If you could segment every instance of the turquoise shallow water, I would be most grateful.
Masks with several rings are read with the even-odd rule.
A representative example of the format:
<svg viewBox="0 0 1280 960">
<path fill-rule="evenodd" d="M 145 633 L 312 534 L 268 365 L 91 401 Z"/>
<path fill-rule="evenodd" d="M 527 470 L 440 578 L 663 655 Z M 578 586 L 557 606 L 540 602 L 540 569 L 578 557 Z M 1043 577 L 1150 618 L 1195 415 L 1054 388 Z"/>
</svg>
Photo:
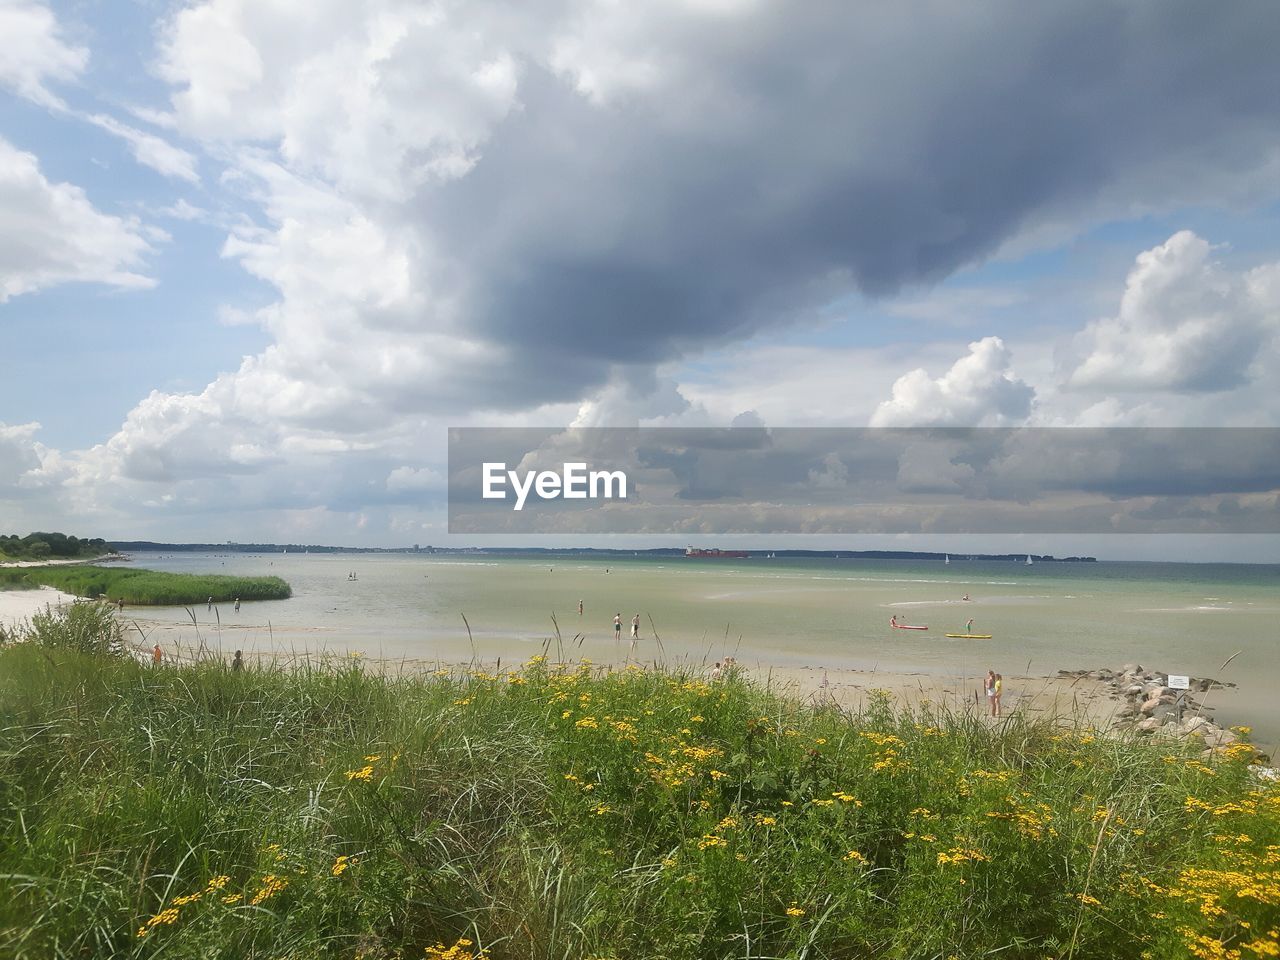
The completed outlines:
<svg viewBox="0 0 1280 960">
<path fill-rule="evenodd" d="M 986 669 L 1037 674 L 1138 662 L 1164 670 L 1233 680 L 1242 686 L 1232 705 L 1274 743 L 1280 736 L 1280 566 L 1098 562 L 1093 564 L 826 560 L 741 560 L 522 558 L 468 555 L 137 554 L 136 565 L 175 571 L 281 575 L 293 585 L 293 599 L 208 610 L 198 605 L 194 627 L 186 610 L 158 608 L 129 611 L 143 631 L 163 626 L 165 632 L 246 650 L 364 652 L 369 655 L 454 662 L 473 656 L 521 660 L 555 642 L 556 623 L 565 653 L 605 661 L 627 654 L 613 640 L 612 617 L 643 618 L 639 655 L 710 660 L 729 654 L 766 665 L 872 668 L 943 674 Z M 942 634 L 962 631 L 969 616 L 986 641 L 947 640 Z M 927 633 L 891 630 L 887 622 L 895 613 L 901 622 L 929 625 Z"/>
</svg>

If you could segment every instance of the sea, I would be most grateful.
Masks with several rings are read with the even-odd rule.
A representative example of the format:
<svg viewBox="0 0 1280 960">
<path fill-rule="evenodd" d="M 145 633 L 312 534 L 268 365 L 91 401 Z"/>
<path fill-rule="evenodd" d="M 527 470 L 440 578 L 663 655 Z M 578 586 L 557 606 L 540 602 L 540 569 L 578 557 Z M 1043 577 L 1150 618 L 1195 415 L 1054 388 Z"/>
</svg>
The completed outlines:
<svg viewBox="0 0 1280 960">
<path fill-rule="evenodd" d="M 178 608 L 131 608 L 126 612 L 134 640 L 160 636 L 187 646 L 283 656 L 325 653 L 442 664 L 481 660 L 516 664 L 536 654 L 615 663 L 625 658 L 706 664 L 730 655 L 751 666 L 834 668 L 974 676 L 989 668 L 1012 675 L 1036 676 L 1134 663 L 1162 671 L 1237 683 L 1219 722 L 1251 724 L 1260 743 L 1280 743 L 1280 565 L 1125 562 L 1044 562 L 834 559 L 535 556 L 485 554 L 135 553 L 132 564 L 163 571 L 281 576 L 294 588 L 291 600 L 244 603 L 237 614 L 229 603 Z M 642 638 L 631 651 L 630 623 L 639 613 Z M 891 630 L 890 617 L 928 631 Z M 972 632 L 991 639 L 949 639 L 943 634 Z M 614 640 L 613 616 L 624 621 L 621 642 Z"/>
</svg>

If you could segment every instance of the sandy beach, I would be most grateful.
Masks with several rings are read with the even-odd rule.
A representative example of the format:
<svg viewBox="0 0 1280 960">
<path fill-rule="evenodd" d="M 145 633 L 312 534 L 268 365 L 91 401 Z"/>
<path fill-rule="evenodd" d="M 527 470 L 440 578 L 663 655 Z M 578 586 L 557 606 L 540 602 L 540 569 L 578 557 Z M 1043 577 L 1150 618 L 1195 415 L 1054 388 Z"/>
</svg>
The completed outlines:
<svg viewBox="0 0 1280 960">
<path fill-rule="evenodd" d="M 756 679 L 808 702 L 833 704 L 854 713 L 868 707 L 874 697 L 885 692 L 899 706 L 985 713 L 989 710 L 982 688 L 982 677 L 949 677 L 919 672 L 869 671 L 847 669 L 793 668 L 773 668 L 763 673 L 748 672 Z M 1004 676 L 1003 714 L 1016 712 L 1047 717 L 1104 730 L 1109 728 L 1121 703 L 1112 697 L 1108 684 L 1085 677 L 1033 676 Z"/>
<path fill-rule="evenodd" d="M 43 587 L 33 590 L 0 590 L 0 626 L 8 627 L 27 620 L 34 614 L 42 611 L 48 606 L 56 607 L 75 601 L 75 597 L 50 587 Z"/>
<path fill-rule="evenodd" d="M 7 561 L 0 562 L 0 568 L 18 568 L 98 564 L 108 561 L 110 557 L 95 557 L 93 558 L 59 559 Z"/>
<path fill-rule="evenodd" d="M 870 706 L 877 696 L 887 695 L 897 707 L 987 714 L 989 708 L 982 693 L 982 677 L 945 676 L 919 671 L 867 670 L 778 665 L 738 660 L 736 665 L 741 675 L 777 693 L 814 705 L 832 705 L 855 714 Z M 1016 713 L 1053 719 L 1065 726 L 1110 730 L 1123 703 L 1106 682 L 1086 676 L 1005 675 L 1002 714 Z M 521 661 L 505 658 L 475 662 L 388 658 L 359 655 L 364 668 L 394 674 L 422 674 L 445 668 L 458 674 L 477 669 L 487 673 L 499 673 L 519 667 Z M 151 632 L 144 643 L 138 631 L 126 630 L 126 641 L 140 659 L 150 659 L 151 643 L 159 640 L 168 659 L 187 660 L 197 657 L 197 647 L 189 643 L 173 644 L 173 634 Z M 334 659 L 342 654 L 268 654 L 245 650 L 245 660 L 278 667 L 309 660 Z M 648 660 L 637 664 L 644 669 L 659 668 L 712 676 L 713 663 L 694 663 L 684 659 L 671 662 Z M 1236 691 L 1217 688 L 1203 699 L 1214 708 L 1229 710 Z M 594 668 L 602 672 L 625 670 L 629 664 L 622 662 L 593 662 Z M 223 644 L 223 657 L 229 661 L 233 650 Z M 208 655 L 215 647 L 206 644 L 202 655 Z"/>
</svg>

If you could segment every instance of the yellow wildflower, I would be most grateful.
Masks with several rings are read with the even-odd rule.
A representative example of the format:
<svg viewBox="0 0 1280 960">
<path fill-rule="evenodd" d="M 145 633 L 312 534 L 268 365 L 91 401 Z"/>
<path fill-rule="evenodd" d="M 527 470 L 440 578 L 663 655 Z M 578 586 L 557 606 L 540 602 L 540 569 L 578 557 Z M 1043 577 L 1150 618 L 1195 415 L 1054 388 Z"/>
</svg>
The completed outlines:
<svg viewBox="0 0 1280 960">
<path fill-rule="evenodd" d="M 176 908 L 168 908 L 161 911 L 149 919 L 146 924 L 139 928 L 136 935 L 139 938 L 146 937 L 151 930 L 160 925 L 171 925 L 175 923 L 179 916 L 179 910 Z"/>
<path fill-rule="evenodd" d="M 487 951 L 482 949 L 477 953 L 472 952 L 473 941 L 466 938 L 458 938 L 452 947 L 445 947 L 443 943 L 438 942 L 435 946 L 426 948 L 425 955 L 426 960 L 484 960 L 488 956 Z"/>
<path fill-rule="evenodd" d="M 335 877 L 341 876 L 348 868 L 358 862 L 358 858 L 354 856 L 340 855 L 336 859 L 331 869 L 331 875 Z"/>
<path fill-rule="evenodd" d="M 261 887 L 250 901 L 250 905 L 257 905 L 271 898 L 284 889 L 289 885 L 288 879 L 271 874 L 263 877 Z"/>
</svg>

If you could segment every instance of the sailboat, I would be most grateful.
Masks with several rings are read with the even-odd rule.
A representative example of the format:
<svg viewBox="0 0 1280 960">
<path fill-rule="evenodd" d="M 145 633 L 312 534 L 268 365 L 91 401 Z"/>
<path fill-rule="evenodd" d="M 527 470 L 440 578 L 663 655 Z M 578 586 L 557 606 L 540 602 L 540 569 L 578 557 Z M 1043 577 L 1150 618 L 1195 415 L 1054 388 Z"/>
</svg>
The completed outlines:
<svg viewBox="0 0 1280 960">
<path fill-rule="evenodd" d="M 1028 554 L 1026 558 L 1025 565 L 1032 565 L 1033 563 L 1032 557 Z"/>
<path fill-rule="evenodd" d="M 945 554 L 944 564 L 950 564 L 950 558 L 948 553 L 946 556 Z"/>
</svg>

